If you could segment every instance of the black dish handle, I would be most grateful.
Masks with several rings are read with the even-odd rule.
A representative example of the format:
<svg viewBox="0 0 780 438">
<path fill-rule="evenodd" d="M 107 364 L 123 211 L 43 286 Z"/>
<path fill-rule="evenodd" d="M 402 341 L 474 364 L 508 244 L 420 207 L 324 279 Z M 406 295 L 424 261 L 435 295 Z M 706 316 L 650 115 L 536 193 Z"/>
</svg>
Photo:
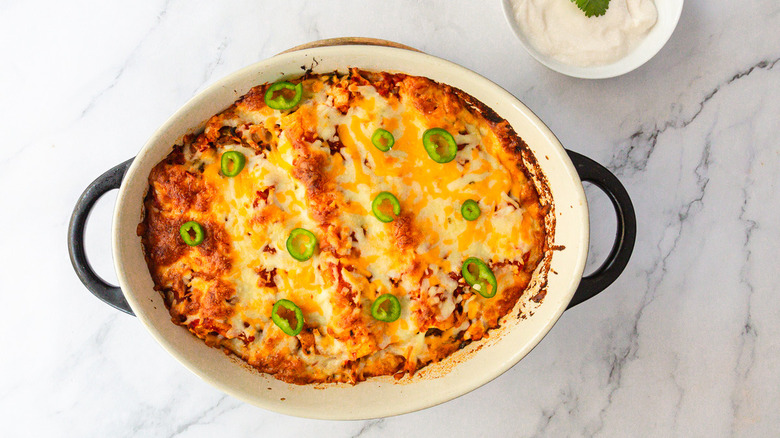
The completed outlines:
<svg viewBox="0 0 780 438">
<path fill-rule="evenodd" d="M 80 280 L 94 295 L 109 305 L 130 315 L 134 315 L 120 288 L 110 284 L 100 278 L 91 266 L 87 258 L 84 246 L 84 232 L 87 219 L 97 200 L 104 194 L 111 190 L 118 189 L 126 172 L 133 160 L 132 158 L 107 171 L 90 184 L 81 195 L 74 208 L 69 224 L 67 240 L 69 254 L 73 266 Z"/>
<path fill-rule="evenodd" d="M 636 217 L 632 202 L 627 191 L 614 174 L 598 163 L 591 159 L 573 151 L 566 150 L 572 161 L 582 181 L 592 183 L 604 192 L 611 199 L 617 218 L 617 227 L 615 240 L 608 256 L 599 268 L 588 276 L 583 277 L 567 309 L 575 306 L 593 297 L 605 289 L 615 281 L 623 271 L 629 261 L 634 247 L 636 236 Z"/>
</svg>

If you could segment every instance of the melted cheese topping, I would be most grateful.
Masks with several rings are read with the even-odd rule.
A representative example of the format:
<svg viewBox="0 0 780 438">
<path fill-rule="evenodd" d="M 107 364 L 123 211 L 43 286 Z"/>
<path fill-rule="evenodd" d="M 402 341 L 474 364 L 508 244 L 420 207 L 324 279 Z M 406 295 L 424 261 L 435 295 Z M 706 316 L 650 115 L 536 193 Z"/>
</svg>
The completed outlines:
<svg viewBox="0 0 780 438">
<path fill-rule="evenodd" d="M 347 75 L 316 75 L 293 81 L 303 83 L 304 99 L 293 111 L 278 111 L 267 107 L 262 99 L 268 84 L 256 87 L 227 110 L 211 118 L 200 136 L 188 138 L 151 172 L 145 216 L 139 230 L 156 287 L 164 294 L 174 322 L 183 325 L 210 344 L 228 349 L 255 367 L 290 382 L 357 382 L 371 376 L 410 373 L 485 336 L 518 301 L 545 250 L 544 208 L 523 169 L 517 144 L 523 145 L 505 121 L 489 122 L 476 101 L 462 92 L 424 78 L 353 70 Z M 465 258 L 478 257 L 491 267 L 500 285 L 495 297 L 487 299 L 468 288 L 460 272 Z M 421 142 L 424 131 L 436 127 L 452 133 L 459 148 L 455 160 L 442 165 L 431 160 Z M 304 314 L 304 330 L 297 336 L 288 336 L 271 321 L 271 308 L 280 298 L 295 302 Z M 308 261 L 297 261 L 287 252 L 285 244 L 291 230 L 300 227 L 314 232 L 320 248 Z M 378 221 L 371 212 L 371 201 L 382 191 L 392 192 L 400 202 L 402 214 L 389 224 Z M 373 319 L 369 310 L 374 299 L 385 292 L 395 295 L 401 303 L 401 317 L 390 324 Z M 220 171 L 220 155 L 235 150 L 247 156 L 246 166 L 235 178 L 224 177 Z M 178 228 L 191 219 L 203 225 L 206 236 L 202 245 L 187 247 L 178 236 Z M 385 153 L 372 145 L 371 135 L 380 127 L 392 133 L 396 143 Z M 482 213 L 476 221 L 464 221 L 459 210 L 466 199 L 477 199 Z"/>
</svg>

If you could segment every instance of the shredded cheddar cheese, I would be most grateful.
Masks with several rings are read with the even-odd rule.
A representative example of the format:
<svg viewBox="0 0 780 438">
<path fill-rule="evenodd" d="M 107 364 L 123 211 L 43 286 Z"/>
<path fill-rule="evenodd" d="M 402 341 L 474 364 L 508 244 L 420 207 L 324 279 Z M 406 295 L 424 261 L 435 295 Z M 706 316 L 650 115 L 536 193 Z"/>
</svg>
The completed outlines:
<svg viewBox="0 0 780 438">
<path fill-rule="evenodd" d="M 294 109 L 271 110 L 262 99 L 270 84 L 258 85 L 229 108 L 209 120 L 202 134 L 187 137 L 151 172 L 140 234 L 156 289 L 162 292 L 173 320 L 210 344 L 234 353 L 258 369 L 290 383 L 357 382 L 373 376 L 410 374 L 487 335 L 516 304 L 547 248 L 544 216 L 550 211 L 541 201 L 520 154 L 525 145 L 507 123 L 478 101 L 457 89 L 421 77 L 353 70 L 347 74 L 308 75 L 290 82 L 303 85 L 303 99 Z M 465 283 L 460 267 L 469 256 L 483 260 L 494 272 L 498 286 L 496 295 L 486 299 Z M 433 161 L 421 143 L 424 131 L 439 127 L 451 133 L 457 144 L 457 158 L 444 164 Z M 272 307 L 283 298 L 296 304 L 303 311 L 304 329 L 294 337 L 286 334 L 271 319 Z M 318 249 L 311 258 L 300 262 L 287 251 L 286 240 L 294 228 L 304 228 L 316 235 Z M 392 322 L 380 322 L 371 316 L 372 301 L 389 292 L 401 302 L 400 318 Z M 372 215 L 371 202 L 383 190 L 392 193 L 400 203 L 400 214 L 384 223 Z M 220 174 L 220 155 L 230 150 L 246 156 L 245 168 L 233 178 Z M 190 247 L 179 238 L 179 226 L 188 221 L 197 221 L 206 233 L 202 244 Z M 395 144 L 386 152 L 372 145 L 371 136 L 379 127 L 393 134 Z M 470 222 L 461 217 L 461 205 L 468 199 L 478 200 L 481 215 Z"/>
</svg>

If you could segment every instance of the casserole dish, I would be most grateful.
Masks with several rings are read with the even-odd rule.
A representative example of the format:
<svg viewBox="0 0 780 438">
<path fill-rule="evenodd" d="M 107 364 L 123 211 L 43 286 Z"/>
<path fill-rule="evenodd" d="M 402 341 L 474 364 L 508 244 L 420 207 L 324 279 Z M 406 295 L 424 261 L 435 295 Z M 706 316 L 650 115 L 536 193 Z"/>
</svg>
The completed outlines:
<svg viewBox="0 0 780 438">
<path fill-rule="evenodd" d="M 406 49 L 350 44 L 304 49 L 279 55 L 243 69 L 221 80 L 188 102 L 156 132 L 136 157 L 109 170 L 89 186 L 77 203 L 69 226 L 68 244 L 72 262 L 80 278 L 93 293 L 114 307 L 138 317 L 161 345 L 193 372 L 216 387 L 240 399 L 264 408 L 287 414 L 321 419 L 362 419 L 395 415 L 435 405 L 471 391 L 506 371 L 532 349 L 550 329 L 566 308 L 586 300 L 610 285 L 624 269 L 632 252 L 636 229 L 633 208 L 627 193 L 614 175 L 588 158 L 565 150 L 545 125 L 527 108 L 510 94 L 477 74 L 444 60 Z M 197 133 L 209 117 L 225 109 L 253 86 L 301 74 L 302 69 L 311 69 L 314 73 L 344 70 L 350 67 L 419 75 L 456 87 L 477 98 L 509 122 L 534 153 L 550 188 L 556 223 L 547 281 L 534 281 L 531 296 L 543 289 L 547 295 L 532 315 L 513 312 L 496 335 L 460 350 L 443 361 L 425 368 L 412 377 L 396 381 L 391 377 L 373 378 L 358 384 L 292 385 L 256 371 L 236 359 L 206 345 L 182 327 L 172 324 L 161 295 L 155 290 L 136 231 L 151 168 L 168 154 L 172 145 L 185 135 Z M 106 284 L 90 268 L 83 250 L 84 225 L 90 209 L 103 192 L 119 188 L 114 214 L 112 230 L 113 255 L 119 287 Z M 588 247 L 588 211 L 581 180 L 589 181 L 603 189 L 611 199 L 618 215 L 618 232 L 612 251 L 603 265 L 588 277 L 582 278 Z"/>
</svg>

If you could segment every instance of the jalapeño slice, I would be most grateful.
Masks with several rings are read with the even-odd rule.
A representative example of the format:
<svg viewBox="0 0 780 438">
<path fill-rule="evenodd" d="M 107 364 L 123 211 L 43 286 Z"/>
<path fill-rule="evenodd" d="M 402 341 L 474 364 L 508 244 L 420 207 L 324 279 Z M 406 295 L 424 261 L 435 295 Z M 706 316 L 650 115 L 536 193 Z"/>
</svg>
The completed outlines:
<svg viewBox="0 0 780 438">
<path fill-rule="evenodd" d="M 378 297 L 374 302 L 371 308 L 372 317 L 383 322 L 392 322 L 396 320 L 400 317 L 401 307 L 399 300 L 392 294 L 387 293 Z"/>
<path fill-rule="evenodd" d="M 392 148 L 394 144 L 394 138 L 393 134 L 386 130 L 379 127 L 374 133 L 371 138 L 372 143 L 375 147 L 381 151 L 386 152 Z"/>
<path fill-rule="evenodd" d="M 222 154 L 221 159 L 221 171 L 224 176 L 231 177 L 237 176 L 245 166 L 246 159 L 245 155 L 237 151 L 227 151 Z"/>
<path fill-rule="evenodd" d="M 497 281 L 493 272 L 483 261 L 477 258 L 472 257 L 467 259 L 462 266 L 462 275 L 465 280 L 471 287 L 475 291 L 485 298 L 492 298 L 497 293 Z"/>
<path fill-rule="evenodd" d="M 190 246 L 196 246 L 203 242 L 205 235 L 204 231 L 202 227 L 198 222 L 194 221 L 188 221 L 181 226 L 179 231 L 181 237 L 186 244 Z"/>
<path fill-rule="evenodd" d="M 464 219 L 470 221 L 474 221 L 481 215 L 481 211 L 476 200 L 468 199 L 462 204 L 461 213 Z"/>
<path fill-rule="evenodd" d="M 304 322 L 303 314 L 300 308 L 290 300 L 285 299 L 281 299 L 274 304 L 272 311 L 272 320 L 286 335 L 294 336 L 298 335 L 302 330 Z"/>
<path fill-rule="evenodd" d="M 392 193 L 384 191 L 379 193 L 374 199 L 371 206 L 372 212 L 376 218 L 385 223 L 392 222 L 400 213 L 400 204 L 397 198 Z M 391 215 L 389 210 L 393 213 Z"/>
<path fill-rule="evenodd" d="M 453 160 L 457 153 L 457 145 L 452 134 L 441 128 L 433 128 L 427 130 L 423 135 L 423 146 L 431 159 L 438 163 L 447 163 Z"/>
<path fill-rule="evenodd" d="M 286 242 L 286 247 L 290 255 L 298 261 L 305 261 L 312 257 L 318 245 L 316 236 L 310 231 L 303 228 L 297 228 L 292 230 Z"/>
<path fill-rule="evenodd" d="M 302 96 L 302 83 L 295 84 L 285 81 L 275 83 L 269 87 L 264 96 L 265 103 L 271 108 L 277 110 L 286 110 L 291 109 L 300 103 Z"/>
</svg>

